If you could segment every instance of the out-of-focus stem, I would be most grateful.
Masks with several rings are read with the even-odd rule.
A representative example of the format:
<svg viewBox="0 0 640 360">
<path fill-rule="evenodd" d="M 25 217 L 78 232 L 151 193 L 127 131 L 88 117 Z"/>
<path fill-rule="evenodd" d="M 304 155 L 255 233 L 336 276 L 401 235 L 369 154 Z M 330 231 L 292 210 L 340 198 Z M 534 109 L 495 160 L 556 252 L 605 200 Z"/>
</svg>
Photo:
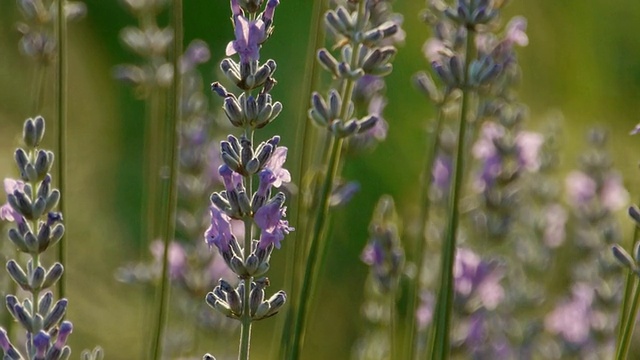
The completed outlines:
<svg viewBox="0 0 640 360">
<path fill-rule="evenodd" d="M 636 288 L 633 293 L 633 297 L 628 314 L 627 314 L 622 335 L 619 346 L 617 347 L 616 356 L 616 360 L 626 360 L 628 355 L 634 328 L 635 328 L 638 310 L 640 306 L 640 286 L 637 274 L 629 273 L 633 276 L 632 287 Z"/>
<path fill-rule="evenodd" d="M 634 285 L 636 281 L 637 275 L 632 272 L 627 272 L 625 283 L 625 288 L 620 311 L 620 317 L 618 325 L 617 335 L 616 340 L 616 348 L 619 348 L 623 337 L 623 332 L 628 318 L 631 313 L 629 312 L 630 300 Z M 631 249 L 635 249 L 636 245 L 639 240 L 640 233 L 639 228 L 634 221 L 634 229 L 632 245 Z"/>
<path fill-rule="evenodd" d="M 175 211 L 177 200 L 177 188 L 176 184 L 178 165 L 178 146 L 179 138 L 177 134 L 178 125 L 181 117 L 181 110 L 180 106 L 182 85 L 181 78 L 180 60 L 183 46 L 182 0 L 173 0 L 172 14 L 174 31 L 174 39 L 172 55 L 173 61 L 172 108 L 173 114 L 167 118 L 167 137 L 169 149 L 166 159 L 168 164 L 169 170 L 167 181 L 167 192 L 162 209 L 164 212 L 163 235 L 164 253 L 163 251 L 162 273 L 160 285 L 155 332 L 152 342 L 152 359 L 157 360 L 161 359 L 162 339 L 167 319 L 167 307 L 169 294 L 168 273 L 168 262 L 170 242 L 175 233 Z"/>
<path fill-rule="evenodd" d="M 432 360 L 449 358 L 450 344 L 450 327 L 452 311 L 454 276 L 453 278 L 453 267 L 455 258 L 457 234 L 459 219 L 459 201 L 461 193 L 466 151 L 466 140 L 467 114 L 469 106 L 471 91 L 468 85 L 468 79 L 469 67 L 473 57 L 475 31 L 468 26 L 466 41 L 465 61 L 462 90 L 462 95 L 456 157 L 452 179 L 453 184 L 449 198 L 448 213 L 448 219 L 442 251 L 441 264 L 441 274 L 438 298 L 434 317 L 435 321 L 429 348 L 431 352 L 430 356 Z"/>
<path fill-rule="evenodd" d="M 56 154 L 57 158 L 58 185 L 61 196 L 59 202 L 59 208 L 62 213 L 66 215 L 66 164 L 67 160 L 66 147 L 67 114 L 67 30 L 65 13 L 64 9 L 65 5 L 65 0 L 57 0 L 57 9 L 58 15 L 56 20 L 57 24 L 57 88 L 56 95 L 58 126 L 58 137 Z M 59 240 L 58 251 L 58 259 L 62 266 L 66 267 L 66 236 Z M 58 292 L 60 298 L 65 298 L 66 277 L 63 273 L 57 284 Z"/>
</svg>

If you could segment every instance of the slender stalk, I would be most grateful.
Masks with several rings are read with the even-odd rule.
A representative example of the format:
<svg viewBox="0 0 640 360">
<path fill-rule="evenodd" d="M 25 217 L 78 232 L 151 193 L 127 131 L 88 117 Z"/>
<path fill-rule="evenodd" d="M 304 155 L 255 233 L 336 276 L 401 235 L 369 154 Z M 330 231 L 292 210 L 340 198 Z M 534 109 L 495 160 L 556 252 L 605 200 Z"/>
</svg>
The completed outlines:
<svg viewBox="0 0 640 360">
<path fill-rule="evenodd" d="M 250 303 L 251 277 L 242 278 L 244 284 L 243 303 L 243 309 L 241 321 L 241 339 L 238 360 L 248 360 L 249 357 L 252 322 L 250 311 Z M 252 218 L 248 217 L 244 219 L 245 229 L 245 235 L 243 251 L 245 260 L 250 255 L 251 249 L 251 240 L 253 236 Z M 251 182 L 247 181 L 249 189 L 248 188 L 249 193 L 252 193 Z M 247 180 L 252 179 L 249 175 Z"/>
<path fill-rule="evenodd" d="M 60 198 L 58 207 L 63 214 L 67 214 L 66 209 L 66 164 L 67 160 L 66 147 L 67 115 L 67 49 L 67 26 L 64 9 L 65 5 L 65 0 L 57 0 L 57 35 L 58 40 L 57 53 L 57 88 L 56 95 L 58 126 L 58 137 L 56 154 L 58 158 L 57 167 L 60 194 L 64 194 Z M 58 251 L 58 259 L 64 268 L 66 264 L 67 251 L 66 237 L 59 240 Z M 60 298 L 64 298 L 66 289 L 66 276 L 63 274 L 57 284 L 58 293 Z"/>
<path fill-rule="evenodd" d="M 627 315 L 621 340 L 616 352 L 615 360 L 626 360 L 628 356 L 632 337 L 634 328 L 635 328 L 638 310 L 640 307 L 640 286 L 637 274 L 629 272 L 634 279 L 633 282 L 633 287 L 636 289 L 633 293 L 633 298 L 630 306 L 630 310 Z"/>
<path fill-rule="evenodd" d="M 441 107 L 439 105 L 435 128 L 429 135 L 429 139 L 421 177 L 420 190 L 420 206 L 419 219 L 421 226 L 416 240 L 415 257 L 414 263 L 417 264 L 417 268 L 416 277 L 409 291 L 408 298 L 409 303 L 406 321 L 407 327 L 405 346 L 405 353 L 408 359 L 412 360 L 416 359 L 417 345 L 417 321 L 416 315 L 419 304 L 420 289 L 421 285 L 421 273 L 424 267 L 424 249 L 426 241 L 425 236 L 430 206 L 429 190 L 431 183 L 431 174 L 435 160 L 439 142 L 438 139 L 444 115 Z"/>
<path fill-rule="evenodd" d="M 627 272 L 625 283 L 625 289 L 623 297 L 622 302 L 620 313 L 620 318 L 618 324 L 617 334 L 616 341 L 616 348 L 619 348 L 623 335 L 624 328 L 628 317 L 631 313 L 629 311 L 630 299 L 633 289 L 634 284 L 637 277 L 633 272 Z M 639 228 L 634 221 L 634 229 L 632 245 L 631 250 L 635 249 L 636 244 L 639 240 L 640 233 Z"/>
<path fill-rule="evenodd" d="M 162 340 L 167 318 L 167 307 L 169 294 L 168 273 L 168 260 L 170 241 L 175 235 L 175 211 L 177 200 L 177 188 L 176 184 L 178 165 L 178 143 L 177 128 L 181 115 L 180 103 L 181 99 L 181 85 L 180 58 L 183 46 L 182 0 L 173 0 L 172 14 L 174 31 L 173 57 L 172 116 L 167 118 L 168 132 L 167 136 L 169 148 L 167 159 L 169 168 L 169 173 L 167 181 L 167 195 L 165 199 L 163 208 L 165 221 L 163 225 L 163 240 L 164 246 L 163 259 L 155 333 L 152 343 L 152 359 L 159 360 L 161 356 Z"/>
<path fill-rule="evenodd" d="M 336 176 L 343 140 L 342 138 L 337 139 L 331 138 L 332 146 L 331 157 L 328 166 L 328 170 L 321 191 L 321 205 L 318 211 L 313 230 L 310 245 L 309 256 L 307 260 L 300 295 L 300 302 L 295 319 L 293 330 L 291 347 L 287 359 L 293 360 L 300 358 L 300 351 L 303 343 L 306 330 L 306 325 L 309 315 L 308 308 L 311 302 L 310 295 L 311 290 L 315 287 L 319 271 L 318 261 L 326 245 L 326 239 L 323 233 L 325 232 L 325 223 L 328 216 L 328 208 L 333 182 Z"/>
<path fill-rule="evenodd" d="M 453 270 L 456 248 L 457 232 L 459 220 L 459 211 L 458 206 L 461 192 L 466 150 L 465 144 L 466 140 L 467 115 L 471 94 L 467 82 L 469 67 L 473 56 L 474 42 L 474 31 L 471 27 L 467 29 L 464 74 L 464 80 L 462 88 L 462 103 L 460 111 L 459 130 L 457 142 L 457 149 L 454 170 L 452 177 L 453 186 L 449 197 L 448 216 L 445 241 L 442 248 L 441 267 L 441 274 L 438 299 L 437 301 L 434 327 L 430 345 L 431 353 L 431 359 L 448 359 L 450 348 L 450 327 L 452 311 L 453 291 Z"/>
<path fill-rule="evenodd" d="M 399 350 L 397 346 L 397 320 L 396 297 L 397 293 L 396 291 L 396 287 L 394 287 L 388 296 L 389 316 L 389 330 L 390 351 L 391 359 L 400 359 L 402 358 L 398 352 Z"/>
<path fill-rule="evenodd" d="M 305 76 L 303 80 L 299 113 L 301 119 L 307 119 L 308 102 L 319 74 L 319 67 L 315 59 L 316 50 L 324 40 L 324 33 L 321 28 L 324 0 L 314 0 L 311 19 L 309 40 L 306 52 Z M 279 326 L 283 331 L 274 331 L 274 337 L 280 336 L 280 346 L 278 350 L 282 356 L 282 351 L 288 347 L 291 329 L 291 320 L 296 308 L 298 298 L 297 293 L 298 276 L 303 251 L 307 247 L 294 240 L 291 245 L 287 247 L 286 256 L 285 274 L 289 274 L 285 279 L 285 288 L 289 289 L 290 297 L 288 310 L 285 317 L 279 317 Z M 297 161 L 297 184 L 302 185 L 304 181 L 304 176 L 309 167 L 304 165 L 308 156 L 308 144 L 311 131 L 307 121 L 299 121 L 296 131 L 296 141 L 294 154 L 299 154 Z M 301 213 L 305 211 L 303 203 L 303 196 L 299 195 L 293 211 L 293 223 L 296 230 L 294 237 L 304 239 L 306 224 L 301 223 Z"/>
<path fill-rule="evenodd" d="M 37 62 L 35 66 L 33 77 L 32 100 L 34 114 L 39 114 L 41 111 L 43 102 L 44 102 L 43 96 L 44 92 L 43 86 L 45 81 L 46 67 L 43 63 Z"/>
</svg>

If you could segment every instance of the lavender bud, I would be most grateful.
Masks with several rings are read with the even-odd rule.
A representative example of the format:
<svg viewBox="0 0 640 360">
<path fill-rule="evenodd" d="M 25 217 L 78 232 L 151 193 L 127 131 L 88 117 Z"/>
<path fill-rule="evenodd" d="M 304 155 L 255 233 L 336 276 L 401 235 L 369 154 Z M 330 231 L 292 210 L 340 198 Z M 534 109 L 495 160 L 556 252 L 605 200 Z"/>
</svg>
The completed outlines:
<svg viewBox="0 0 640 360">
<path fill-rule="evenodd" d="M 254 154 L 251 142 L 243 136 L 240 141 L 242 147 L 241 154 L 241 162 L 243 165 L 249 162 L 254 156 Z"/>
<path fill-rule="evenodd" d="M 32 290 L 40 290 L 42 285 L 44 281 L 45 274 L 45 270 L 43 267 L 39 266 L 35 268 L 35 269 L 32 273 L 30 278 L 29 285 Z"/>
<path fill-rule="evenodd" d="M 239 316 L 233 312 L 229 306 L 229 305 L 224 302 L 217 300 L 211 305 L 208 301 L 208 304 L 225 316 L 232 318 L 238 318 Z"/>
<path fill-rule="evenodd" d="M 48 212 L 52 210 L 58 204 L 60 197 L 60 192 L 56 189 L 54 189 L 49 195 L 46 200 L 46 205 L 44 211 L 44 212 Z"/>
<path fill-rule="evenodd" d="M 216 360 L 216 358 L 208 353 L 203 356 L 203 360 Z"/>
<path fill-rule="evenodd" d="M 263 303 L 265 294 L 264 287 L 260 286 L 256 285 L 251 291 L 250 298 L 250 312 L 253 318 L 253 316 L 255 316 L 258 309 L 261 304 Z"/>
<path fill-rule="evenodd" d="M 311 108 L 309 112 L 309 116 L 321 126 L 325 126 L 329 121 L 333 119 L 332 113 L 330 112 L 326 103 L 320 94 L 314 91 L 311 98 Z"/>
<path fill-rule="evenodd" d="M 23 193 L 17 190 L 12 194 L 7 194 L 7 200 L 12 207 L 27 219 L 34 220 L 32 209 L 32 204 L 30 199 Z"/>
<path fill-rule="evenodd" d="M 437 88 L 430 75 L 424 72 L 420 72 L 413 77 L 413 81 L 417 88 L 428 96 L 434 103 L 439 104 L 443 101 L 443 95 L 438 88 Z"/>
<path fill-rule="evenodd" d="M 343 103 L 339 93 L 336 90 L 332 89 L 329 94 L 329 115 L 326 120 L 330 121 L 340 117 L 340 114 Z"/>
<path fill-rule="evenodd" d="M 247 272 L 253 276 L 258 268 L 259 264 L 260 263 L 258 258 L 255 254 L 251 254 L 247 259 L 245 263 L 245 266 L 247 270 Z"/>
<path fill-rule="evenodd" d="M 51 308 L 51 306 L 53 302 L 53 293 L 49 291 L 43 295 L 40 299 L 38 310 L 38 313 L 43 314 L 45 314 L 49 312 Z"/>
<path fill-rule="evenodd" d="M 239 152 L 234 149 L 231 144 L 230 142 L 225 141 L 221 141 L 220 145 L 221 151 L 221 153 L 225 153 L 238 160 L 239 162 Z"/>
<path fill-rule="evenodd" d="M 45 277 L 44 281 L 42 285 L 43 288 L 48 288 L 52 286 L 59 281 L 64 271 L 64 267 L 59 263 L 55 263 L 49 270 Z"/>
<path fill-rule="evenodd" d="M 265 317 L 269 317 L 275 315 L 282 307 L 285 304 L 286 300 L 286 294 L 284 291 L 280 290 L 275 294 L 268 300 L 269 306 L 269 310 Z"/>
<path fill-rule="evenodd" d="M 629 207 L 628 212 L 629 216 L 636 222 L 636 225 L 640 225 L 640 212 L 636 206 L 634 205 Z"/>
<path fill-rule="evenodd" d="M 22 289 L 27 290 L 29 289 L 29 282 L 26 274 L 22 268 L 21 268 L 17 262 L 12 259 L 7 262 L 6 267 L 8 272 L 11 277 Z"/>
<path fill-rule="evenodd" d="M 32 232 L 29 232 L 24 235 L 25 243 L 28 249 L 28 253 L 34 254 L 39 253 L 38 250 L 39 246 L 38 241 L 36 237 Z"/>
<path fill-rule="evenodd" d="M 238 316 L 242 315 L 242 301 L 238 293 L 235 289 L 232 289 L 232 291 L 227 292 L 226 302 L 233 313 L 238 315 Z"/>
<path fill-rule="evenodd" d="M 338 34 L 348 34 L 347 26 L 349 25 L 340 20 L 336 13 L 332 11 L 329 11 L 325 16 L 325 23 Z"/>
<path fill-rule="evenodd" d="M 44 360 L 45 354 L 49 345 L 50 337 L 46 332 L 40 330 L 33 338 L 33 345 L 36 351 L 34 359 L 37 360 Z"/>
<path fill-rule="evenodd" d="M 251 214 L 251 202 L 248 197 L 249 196 L 245 193 L 247 192 L 243 190 L 238 192 L 238 201 L 239 207 L 242 213 L 247 215 Z"/>
<path fill-rule="evenodd" d="M 334 11 L 337 16 L 339 20 L 347 30 L 351 31 L 355 29 L 357 14 L 350 14 L 348 10 L 344 7 L 340 6 Z"/>
<path fill-rule="evenodd" d="M 21 234 L 14 228 L 10 228 L 12 229 L 9 229 L 8 236 L 12 243 L 17 247 L 19 251 L 24 252 L 28 252 L 28 248 L 26 244 L 25 240 Z"/>
<path fill-rule="evenodd" d="M 331 73 L 336 77 L 341 78 L 338 68 L 340 64 L 338 62 L 326 49 L 322 49 L 318 51 L 317 56 L 321 66 Z"/>
<path fill-rule="evenodd" d="M 243 104 L 242 102 L 244 114 L 246 120 L 250 125 L 254 125 L 256 119 L 258 114 L 258 108 L 256 100 L 254 96 L 248 96 Z M 241 96 L 241 100 L 245 98 Z"/>
<path fill-rule="evenodd" d="M 42 140 L 44 136 L 45 130 L 45 122 L 43 117 L 39 116 L 37 117 L 36 117 L 34 121 L 35 129 L 35 134 L 36 138 L 35 141 L 36 145 L 34 146 L 38 146 Z"/>
<path fill-rule="evenodd" d="M 386 22 L 375 28 L 365 32 L 362 40 L 366 43 L 375 43 L 385 38 L 396 34 L 399 28 L 397 24 L 391 21 L 386 21 Z"/>
<path fill-rule="evenodd" d="M 26 312 L 23 306 L 16 304 L 13 308 L 13 313 L 14 317 L 28 332 L 33 333 L 34 329 L 34 321 L 30 315 Z"/>
<path fill-rule="evenodd" d="M 23 176 L 27 176 L 26 177 L 25 181 L 36 182 L 38 179 L 38 175 L 36 170 L 34 166 L 30 163 L 25 166 Z"/>
<path fill-rule="evenodd" d="M 221 157 L 224 163 L 232 170 L 236 172 L 241 173 L 242 168 L 241 167 L 240 163 L 238 160 L 240 159 L 235 158 L 227 153 L 223 152 L 222 154 L 221 152 Z"/>
<path fill-rule="evenodd" d="M 23 128 L 23 141 L 27 147 L 31 148 L 35 148 L 37 145 L 35 124 L 31 118 L 30 118 L 25 121 Z"/>
<path fill-rule="evenodd" d="M 28 157 L 26 153 L 22 148 L 18 148 L 15 152 L 14 157 L 16 163 L 21 174 L 21 176 L 22 180 L 26 181 L 30 180 L 26 177 L 26 169 L 25 171 L 26 166 L 30 163 Z"/>
<path fill-rule="evenodd" d="M 248 273 L 244 266 L 243 261 L 237 256 L 233 256 L 228 264 L 233 272 L 240 276 L 244 276 L 248 275 Z"/>
<path fill-rule="evenodd" d="M 34 218 L 40 218 L 44 212 L 47 206 L 47 203 L 44 197 L 38 197 L 33 204 L 32 209 Z"/>
<path fill-rule="evenodd" d="M 227 117 L 233 126 L 240 127 L 244 127 L 244 116 L 239 104 L 238 104 L 236 99 L 232 97 L 228 97 L 224 99 L 223 109 Z"/>
<path fill-rule="evenodd" d="M 49 245 L 54 245 L 61 239 L 64 234 L 65 228 L 63 224 L 56 224 L 51 232 L 50 240 Z"/>
<path fill-rule="evenodd" d="M 16 315 L 15 310 L 16 306 L 20 306 L 17 297 L 13 295 L 7 295 L 5 299 L 6 306 L 8 310 L 12 315 L 15 319 Z"/>
<path fill-rule="evenodd" d="M 38 187 L 37 196 L 37 197 L 41 197 L 46 199 L 49 196 L 50 190 L 51 177 L 48 173 L 44 178 L 43 180 Z"/>
<path fill-rule="evenodd" d="M 449 60 L 449 65 L 450 71 L 453 76 L 454 77 L 457 84 L 463 84 L 464 82 L 464 72 L 463 65 L 459 57 L 454 55 L 454 56 L 450 57 Z"/>
<path fill-rule="evenodd" d="M 272 67 L 267 64 L 263 64 L 257 71 L 253 76 L 253 88 L 255 88 L 264 84 L 273 74 L 275 70 L 275 65 Z M 275 62 L 272 63 L 275 64 Z"/>
<path fill-rule="evenodd" d="M 374 127 L 377 123 L 379 120 L 378 116 L 370 115 L 358 121 L 358 133 L 362 133 L 367 131 Z"/>
<path fill-rule="evenodd" d="M 45 316 L 43 324 L 43 328 L 48 331 L 49 330 L 61 321 L 65 314 L 67 309 L 68 301 L 65 299 L 59 299 L 55 304 L 50 312 Z"/>
<path fill-rule="evenodd" d="M 215 82 L 211 84 L 211 90 L 215 93 L 221 97 L 225 98 L 228 97 L 233 96 L 232 94 L 228 93 L 226 89 L 220 84 L 217 82 Z M 222 61 L 224 63 L 226 59 Z"/>
<path fill-rule="evenodd" d="M 39 150 L 37 153 L 34 166 L 38 176 L 38 179 L 43 179 L 49 171 L 51 167 L 53 162 L 54 156 L 52 152 L 43 150 Z"/>
<path fill-rule="evenodd" d="M 267 302 L 263 302 L 259 305 L 258 305 L 254 312 L 252 317 L 254 320 L 258 320 L 263 318 L 266 316 L 270 309 L 270 304 Z"/>
<path fill-rule="evenodd" d="M 228 201 L 222 196 L 218 193 L 212 193 L 210 199 L 212 203 L 220 209 L 226 209 L 230 207 L 230 205 Z"/>
<path fill-rule="evenodd" d="M 56 341 L 54 345 L 54 347 L 58 349 L 62 349 L 65 345 L 69 336 L 72 332 L 73 330 L 73 326 L 71 322 L 67 321 L 63 321 L 60 325 Z"/>
</svg>

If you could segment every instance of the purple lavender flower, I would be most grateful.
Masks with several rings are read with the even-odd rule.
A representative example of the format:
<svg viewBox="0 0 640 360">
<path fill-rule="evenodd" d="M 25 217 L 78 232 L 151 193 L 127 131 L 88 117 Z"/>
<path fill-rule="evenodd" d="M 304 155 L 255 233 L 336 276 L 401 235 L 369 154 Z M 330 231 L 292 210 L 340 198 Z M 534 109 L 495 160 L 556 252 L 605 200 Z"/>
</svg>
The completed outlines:
<svg viewBox="0 0 640 360">
<path fill-rule="evenodd" d="M 382 266 L 384 259 L 384 250 L 381 243 L 377 241 L 373 241 L 368 243 L 363 250 L 361 256 L 361 260 L 366 264 L 370 266 Z"/>
<path fill-rule="evenodd" d="M 503 274 L 501 270 L 497 268 L 494 263 L 483 261 L 479 256 L 469 249 L 459 248 L 456 253 L 456 255 L 453 272 L 455 280 L 455 290 L 457 295 L 467 299 L 476 296 L 484 307 L 489 310 L 495 309 L 502 301 L 505 295 L 504 289 L 500 284 Z"/>
<path fill-rule="evenodd" d="M 211 226 L 206 230 L 205 235 L 206 242 L 211 246 L 215 245 L 222 254 L 230 250 L 230 242 L 233 237 L 231 230 L 230 217 L 222 211 L 216 206 L 210 206 L 211 220 Z"/>
<path fill-rule="evenodd" d="M 193 70 L 197 65 L 205 63 L 210 59 L 211 54 L 209 48 L 206 43 L 201 40 L 195 40 L 191 43 L 190 43 L 183 56 L 181 59 L 181 71 L 184 73 L 188 71 Z"/>
<path fill-rule="evenodd" d="M 218 169 L 219 174 L 222 178 L 227 192 L 231 192 L 242 186 L 243 176 L 235 172 L 225 164 L 222 164 Z"/>
<path fill-rule="evenodd" d="M 420 330 L 425 330 L 433 320 L 434 311 L 435 303 L 435 298 L 433 294 L 428 292 L 426 292 L 420 295 L 420 304 L 417 310 L 416 315 L 417 321 L 417 325 Z"/>
<path fill-rule="evenodd" d="M 447 156 L 440 154 L 442 155 L 437 156 L 435 160 L 432 172 L 432 179 L 433 185 L 442 190 L 448 188 L 451 180 L 452 168 L 452 162 L 449 156 Z"/>
<path fill-rule="evenodd" d="M 60 326 L 56 341 L 54 345 L 56 349 L 60 350 L 65 346 L 68 336 L 72 333 L 73 327 L 72 323 L 68 321 L 63 321 Z"/>
<path fill-rule="evenodd" d="M 273 174 L 275 178 L 272 184 L 274 187 L 278 188 L 284 183 L 289 183 L 291 180 L 291 176 L 288 170 L 284 169 L 283 166 L 286 160 L 287 154 L 288 149 L 283 146 L 278 146 L 275 150 L 265 165 L 265 169 L 267 169 Z"/>
<path fill-rule="evenodd" d="M 36 350 L 35 359 L 44 359 L 47 349 L 49 345 L 50 337 L 46 332 L 40 330 L 33 338 L 33 344 Z"/>
<path fill-rule="evenodd" d="M 584 206 L 596 198 L 600 200 L 603 207 L 611 211 L 615 211 L 619 210 L 627 204 L 629 200 L 629 195 L 627 191 L 623 186 L 621 177 L 616 173 L 608 174 L 604 180 L 598 195 L 598 185 L 593 178 L 581 171 L 573 171 L 565 178 L 565 184 L 570 202 L 575 206 Z"/>
<path fill-rule="evenodd" d="M 504 41 L 509 43 L 518 45 L 522 47 L 527 46 L 529 41 L 528 37 L 526 33 L 527 21 L 525 17 L 517 16 L 512 18 L 506 26 L 506 33 Z"/>
<path fill-rule="evenodd" d="M 283 196 L 276 196 L 274 199 L 258 209 L 255 214 L 254 219 L 256 223 L 261 230 L 259 245 L 263 250 L 273 244 L 276 248 L 280 248 L 280 241 L 283 240 L 285 235 L 294 230 L 294 228 L 290 227 L 288 221 L 282 219 L 286 214 L 286 207 L 283 205 L 284 201 Z"/>
<path fill-rule="evenodd" d="M 0 219 L 11 222 L 16 221 L 17 223 L 22 222 L 23 217 L 7 202 L 0 207 Z M 6 194 L 13 194 L 15 191 L 24 192 L 24 188 L 25 184 L 21 181 L 8 178 L 4 178 L 4 186 Z"/>
<path fill-rule="evenodd" d="M 544 324 L 547 331 L 553 334 L 558 334 L 567 342 L 578 345 L 586 342 L 589 337 L 591 326 L 591 306 L 594 296 L 594 289 L 590 286 L 584 283 L 578 283 L 573 286 L 571 299 L 560 304 L 549 314 L 545 318 Z"/>
<path fill-rule="evenodd" d="M 565 226 L 568 219 L 567 211 L 561 205 L 556 203 L 547 206 L 544 211 L 544 221 L 543 240 L 546 245 L 551 248 L 556 248 L 564 242 L 565 237 Z"/>
<path fill-rule="evenodd" d="M 264 21 L 260 19 L 256 20 L 249 20 L 242 15 L 234 15 L 234 23 L 236 40 L 230 42 L 226 49 L 226 55 L 229 56 L 238 53 L 240 57 L 240 62 L 246 64 L 258 61 L 260 56 L 259 52 L 260 46 L 267 38 L 266 25 Z"/>
</svg>

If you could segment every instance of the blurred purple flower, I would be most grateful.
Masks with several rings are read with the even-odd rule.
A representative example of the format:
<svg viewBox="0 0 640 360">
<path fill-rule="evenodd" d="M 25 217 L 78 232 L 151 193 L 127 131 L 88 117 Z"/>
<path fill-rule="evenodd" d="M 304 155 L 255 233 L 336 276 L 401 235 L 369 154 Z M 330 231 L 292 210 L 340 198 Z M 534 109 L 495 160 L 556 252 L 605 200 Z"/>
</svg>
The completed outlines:
<svg viewBox="0 0 640 360">
<path fill-rule="evenodd" d="M 494 263 L 483 261 L 479 256 L 469 249 L 459 248 L 456 252 L 456 257 L 453 270 L 455 281 L 454 287 L 457 294 L 464 298 L 470 298 L 476 295 L 484 307 L 489 310 L 493 310 L 501 303 L 504 298 L 505 294 L 500 282 L 504 274 Z"/>
<path fill-rule="evenodd" d="M 181 59 L 181 71 L 184 73 L 193 69 L 198 65 L 205 63 L 210 59 L 211 54 L 208 45 L 204 41 L 200 40 L 193 40 L 189 45 Z"/>
<path fill-rule="evenodd" d="M 369 266 L 379 266 L 383 265 L 384 257 L 384 249 L 379 241 L 370 241 L 365 247 L 361 255 L 361 260 Z"/>
<path fill-rule="evenodd" d="M 205 233 L 205 240 L 210 247 L 214 245 L 223 253 L 230 251 L 230 242 L 233 237 L 233 233 L 231 232 L 230 217 L 227 215 L 216 206 L 210 206 L 211 218 L 211 224 Z"/>
<path fill-rule="evenodd" d="M 229 43 L 226 49 L 226 56 L 230 56 L 237 53 L 240 57 L 240 62 L 245 64 L 260 60 L 259 59 L 259 53 L 260 45 L 267 39 L 266 26 L 263 20 L 249 20 L 242 15 L 235 15 L 234 18 L 235 34 L 236 40 Z"/>
<path fill-rule="evenodd" d="M 335 184 L 329 200 L 330 207 L 335 207 L 344 205 L 350 201 L 353 197 L 360 189 L 360 184 L 356 181 L 352 181 L 345 183 L 341 183 Z"/>
<path fill-rule="evenodd" d="M 286 160 L 288 150 L 287 147 L 279 146 L 275 150 L 266 163 L 264 168 L 271 171 L 275 177 L 273 184 L 274 187 L 278 188 L 284 183 L 289 183 L 291 180 L 291 176 L 288 170 L 284 169 L 283 166 Z"/>
<path fill-rule="evenodd" d="M 629 201 L 629 194 L 625 188 L 621 177 L 618 173 L 611 174 L 605 179 L 601 189 L 601 200 L 604 207 L 612 211 L 616 211 L 619 210 L 627 205 Z"/>
<path fill-rule="evenodd" d="M 378 141 L 382 141 L 386 139 L 388 128 L 388 124 L 382 116 L 382 113 L 387 103 L 386 99 L 382 96 L 374 96 L 369 103 L 368 112 L 370 115 L 374 115 L 378 117 L 378 121 L 376 122 L 375 126 L 368 130 L 365 134 L 360 134 L 367 137 L 372 138 Z"/>
<path fill-rule="evenodd" d="M 254 217 L 255 222 L 261 230 L 259 245 L 262 249 L 266 249 L 269 245 L 273 244 L 276 248 L 280 248 L 280 241 L 284 240 L 284 235 L 295 229 L 290 227 L 288 221 L 282 219 L 286 214 L 286 207 L 282 206 L 284 200 L 280 201 L 278 196 L 274 199 L 258 209 L 255 214 Z"/>
<path fill-rule="evenodd" d="M 598 186 L 595 180 L 586 174 L 580 171 L 573 171 L 565 178 L 565 184 L 569 200 L 574 206 L 583 206 L 594 199 L 598 198 L 603 207 L 611 211 L 619 210 L 627 204 L 629 200 L 629 195 L 627 191 L 623 186 L 621 177 L 615 173 L 611 173 L 605 178 L 598 194 Z"/>
<path fill-rule="evenodd" d="M 19 223 L 23 221 L 22 215 L 18 212 L 7 202 L 0 207 L 0 219 L 7 221 L 15 221 Z M 16 191 L 24 192 L 25 183 L 21 181 L 8 178 L 4 178 L 4 185 L 5 191 L 7 195 L 12 194 Z"/>
<path fill-rule="evenodd" d="M 526 35 L 527 21 L 525 17 L 517 16 L 512 18 L 506 26 L 505 42 L 507 42 L 510 44 L 515 44 L 524 47 L 528 45 L 529 40 L 527 34 Z"/>
<path fill-rule="evenodd" d="M 433 319 L 433 316 L 435 304 L 435 299 L 432 293 L 422 293 L 420 297 L 420 304 L 418 308 L 416 313 L 418 329 L 423 330 L 427 328 Z"/>
<path fill-rule="evenodd" d="M 432 174 L 432 179 L 433 185 L 440 189 L 444 189 L 448 188 L 450 183 L 452 170 L 452 163 L 450 157 L 441 154 L 436 157 L 433 167 Z"/>
<path fill-rule="evenodd" d="M 177 279 L 184 275 L 186 269 L 187 261 L 185 250 L 183 249 L 182 245 L 173 241 L 169 244 L 168 261 L 168 265 L 169 275 L 171 279 Z M 162 263 L 164 254 L 164 245 L 162 241 L 156 240 L 150 244 L 150 250 L 157 263 Z"/>
<path fill-rule="evenodd" d="M 571 299 L 562 303 L 555 308 L 551 313 L 546 316 L 544 321 L 545 329 L 551 333 L 560 335 L 566 341 L 575 344 L 582 344 L 588 340 L 590 331 L 591 315 L 591 306 L 594 296 L 594 289 L 589 285 L 582 283 L 578 283 L 573 286 Z"/>
<path fill-rule="evenodd" d="M 72 323 L 68 321 L 63 321 L 60 326 L 59 329 L 56 341 L 54 345 L 55 349 L 61 350 L 65 345 L 67 341 L 68 336 L 72 333 L 73 327 Z"/>
</svg>

